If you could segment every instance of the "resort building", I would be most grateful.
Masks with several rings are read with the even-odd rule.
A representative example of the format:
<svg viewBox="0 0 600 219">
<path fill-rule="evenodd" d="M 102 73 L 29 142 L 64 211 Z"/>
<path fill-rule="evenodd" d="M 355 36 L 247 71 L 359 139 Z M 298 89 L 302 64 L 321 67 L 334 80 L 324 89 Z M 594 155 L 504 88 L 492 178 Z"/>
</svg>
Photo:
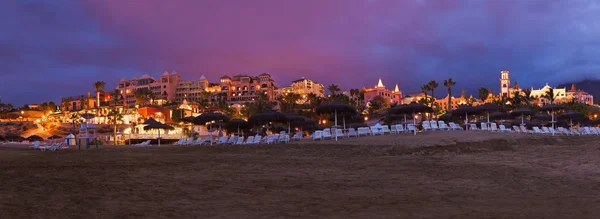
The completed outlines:
<svg viewBox="0 0 600 219">
<path fill-rule="evenodd" d="M 288 93 L 295 93 L 301 95 L 301 100 L 298 101 L 298 104 L 302 104 L 306 102 L 308 94 L 312 93 L 319 97 L 324 97 L 325 90 L 324 85 L 318 83 L 309 79 L 303 77 L 299 79 L 292 81 L 292 84 L 290 86 L 277 89 L 276 92 L 278 96 Z"/>
<path fill-rule="evenodd" d="M 513 86 L 511 86 L 511 81 L 508 70 L 502 70 L 501 72 L 500 85 L 500 95 L 499 93 L 500 98 L 504 97 L 505 98 L 512 98 L 517 91 L 521 92 L 522 94 L 522 90 L 517 86 L 519 85 L 515 82 Z"/>
<path fill-rule="evenodd" d="M 91 109 L 96 108 L 97 104 L 97 100 L 96 95 L 92 96 L 90 92 L 86 93 L 88 94 L 75 96 L 66 97 L 62 98 L 61 103 L 61 109 L 67 111 L 78 111 L 86 109 Z M 107 105 L 108 102 L 106 93 L 101 93 L 100 95 L 101 105 Z M 101 101 L 106 100 L 103 102 Z"/>
<path fill-rule="evenodd" d="M 179 103 L 183 103 L 185 99 L 186 100 L 193 103 L 196 102 L 200 102 L 204 100 L 204 99 L 213 100 L 213 94 L 220 91 L 220 86 L 217 84 L 211 84 L 203 74 L 197 81 L 189 80 L 180 80 L 175 92 L 175 101 Z"/>
<path fill-rule="evenodd" d="M 554 103 L 558 104 L 559 103 L 564 103 L 573 101 L 576 102 L 585 103 L 591 105 L 593 104 L 593 96 L 585 91 L 576 89 L 574 83 L 569 91 L 565 88 L 553 88 L 546 84 L 543 88 L 539 89 L 531 89 L 530 97 L 535 98 L 539 100 L 538 104 L 541 105 L 549 104 L 550 102 L 546 96 L 550 89 L 554 90 L 553 91 L 554 99 Z"/>
<path fill-rule="evenodd" d="M 269 99 L 273 99 L 275 94 L 275 88 L 274 81 L 268 73 L 264 73 L 254 77 L 246 75 L 237 75 L 232 77 L 224 76 L 220 78 L 220 94 L 226 95 L 226 99 L 229 104 L 233 104 L 237 103 L 239 104 L 252 101 L 256 99 L 259 93 L 265 93 Z"/>
<path fill-rule="evenodd" d="M 372 88 L 364 88 L 363 87 L 362 92 L 364 92 L 364 99 L 365 103 L 369 103 L 372 100 L 377 96 L 381 96 L 388 100 L 393 104 L 394 103 L 401 104 L 403 103 L 402 99 L 402 93 L 399 89 L 397 83 L 394 90 L 387 90 L 382 82 L 381 78 L 380 78 L 377 84 L 377 85 Z"/>
<path fill-rule="evenodd" d="M 158 80 L 155 79 L 146 74 L 143 75 L 139 78 L 134 78 L 127 80 L 124 78 L 120 80 L 117 87 L 121 92 L 123 96 L 125 105 L 129 107 L 133 107 L 136 105 L 135 96 L 135 91 L 141 89 L 147 89 L 151 91 L 154 97 L 153 101 L 159 100 L 159 102 L 170 101 L 176 101 L 176 89 L 179 84 L 180 78 L 179 74 L 175 72 L 170 73 L 164 72 Z"/>
</svg>

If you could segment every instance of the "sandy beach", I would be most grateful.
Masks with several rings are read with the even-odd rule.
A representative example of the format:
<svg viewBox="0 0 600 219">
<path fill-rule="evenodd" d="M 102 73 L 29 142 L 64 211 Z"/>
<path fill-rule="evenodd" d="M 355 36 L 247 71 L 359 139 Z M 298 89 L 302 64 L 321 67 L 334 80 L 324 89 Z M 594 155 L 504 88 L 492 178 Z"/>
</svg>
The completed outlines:
<svg viewBox="0 0 600 219">
<path fill-rule="evenodd" d="M 0 146 L 0 218 L 296 218 L 598 218 L 600 201 L 600 136 L 553 136 L 479 132 L 452 132 L 440 131 L 407 135 L 376 136 L 317 142 L 305 141 L 274 145 L 233 146 L 216 146 L 106 147 L 90 150 L 36 151 L 22 147 Z"/>
</svg>

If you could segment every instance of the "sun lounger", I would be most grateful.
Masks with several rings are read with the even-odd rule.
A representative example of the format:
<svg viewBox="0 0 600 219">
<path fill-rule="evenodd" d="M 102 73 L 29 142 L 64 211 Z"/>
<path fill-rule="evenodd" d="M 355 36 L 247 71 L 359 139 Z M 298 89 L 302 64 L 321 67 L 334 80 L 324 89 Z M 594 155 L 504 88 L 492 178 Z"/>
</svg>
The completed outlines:
<svg viewBox="0 0 600 219">
<path fill-rule="evenodd" d="M 450 130 L 450 129 L 447 124 L 442 121 L 438 121 L 439 125 L 439 129 L 442 130 Z"/>
<path fill-rule="evenodd" d="M 543 126 L 542 125 L 541 130 L 544 134 L 552 134 L 551 130 L 547 127 Z"/>
<path fill-rule="evenodd" d="M 486 123 L 480 123 L 481 129 L 480 130 L 484 131 L 488 131 L 489 129 L 488 128 L 488 124 Z"/>
<path fill-rule="evenodd" d="M 546 134 L 543 132 L 542 131 L 539 127 L 534 127 L 536 126 L 532 127 L 533 129 L 533 133 L 536 134 Z"/>
<path fill-rule="evenodd" d="M 254 136 L 249 136 L 246 140 L 244 144 L 253 144 L 254 138 Z"/>
<path fill-rule="evenodd" d="M 353 128 L 349 128 L 348 130 L 347 137 L 357 137 L 357 133 L 355 129 Z"/>
<path fill-rule="evenodd" d="M 515 125 L 512 126 L 512 127 L 514 131 L 514 132 L 519 133 L 521 133 L 522 132 L 520 128 L 519 130 L 519 127 Z"/>
<path fill-rule="evenodd" d="M 35 141 L 31 147 L 32 148 L 35 150 L 39 150 L 40 148 L 40 146 L 41 142 L 37 141 Z"/>
<path fill-rule="evenodd" d="M 470 130 L 475 131 L 479 130 L 476 125 L 477 124 L 469 124 L 470 128 Z"/>
<path fill-rule="evenodd" d="M 231 136 L 227 142 L 227 144 L 232 144 L 236 143 L 237 139 L 237 136 Z"/>
<path fill-rule="evenodd" d="M 405 132 L 407 130 L 405 130 L 403 125 L 402 124 L 398 124 L 396 125 L 395 125 L 398 132 L 399 133 Z"/>
<path fill-rule="evenodd" d="M 408 131 L 411 132 L 415 132 L 416 131 L 416 127 L 412 124 L 408 124 L 407 127 Z"/>
<path fill-rule="evenodd" d="M 338 138 L 342 138 L 345 137 L 345 136 L 342 129 L 335 129 L 335 134 Z"/>
<path fill-rule="evenodd" d="M 512 130 L 505 127 L 505 125 L 499 125 L 499 131 L 502 132 L 512 132 Z"/>
<path fill-rule="evenodd" d="M 302 138 L 302 133 L 300 132 L 296 132 L 292 138 L 292 140 L 297 141 L 301 140 Z"/>
<path fill-rule="evenodd" d="M 432 130 L 437 130 L 441 127 L 439 127 L 437 121 L 433 120 L 432 119 L 429 123 Z"/>
<path fill-rule="evenodd" d="M 384 134 L 387 134 L 385 133 L 390 134 L 391 130 L 390 132 L 390 129 L 388 125 L 383 125 L 382 134 L 386 135 Z"/>
<path fill-rule="evenodd" d="M 322 138 L 325 139 L 329 138 L 330 140 L 332 137 L 332 135 L 330 129 L 326 128 L 328 129 L 323 129 L 322 134 Z"/>
<path fill-rule="evenodd" d="M 496 123 L 490 123 L 489 131 L 496 132 L 498 131 L 498 128 Z"/>
<path fill-rule="evenodd" d="M 318 140 L 323 140 L 323 132 L 318 130 L 316 131 L 315 131 L 311 137 L 313 141 Z"/>
<path fill-rule="evenodd" d="M 430 125 L 429 121 L 424 121 L 423 120 L 422 125 L 424 131 L 430 130 L 432 129 L 431 127 L 431 123 Z"/>
<path fill-rule="evenodd" d="M 370 132 L 368 127 L 359 127 L 357 130 L 357 136 L 364 136 L 362 135 L 366 136 L 369 135 L 369 131 Z"/>
</svg>

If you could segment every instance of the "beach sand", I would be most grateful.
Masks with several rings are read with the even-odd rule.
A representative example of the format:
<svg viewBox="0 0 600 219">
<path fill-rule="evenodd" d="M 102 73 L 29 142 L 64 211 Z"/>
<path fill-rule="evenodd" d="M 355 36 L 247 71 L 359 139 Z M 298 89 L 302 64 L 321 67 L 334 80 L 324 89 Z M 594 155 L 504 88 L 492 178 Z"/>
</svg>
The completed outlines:
<svg viewBox="0 0 600 219">
<path fill-rule="evenodd" d="M 307 141 L 274 145 L 235 146 L 107 147 L 91 150 L 35 151 L 28 148 L 0 147 L 0 218 L 274 218 L 541 218 L 598 218 L 600 210 L 600 136 L 549 136 L 502 133 L 444 131 L 420 133 L 416 136 L 408 135 L 377 136 L 318 142 Z"/>
</svg>

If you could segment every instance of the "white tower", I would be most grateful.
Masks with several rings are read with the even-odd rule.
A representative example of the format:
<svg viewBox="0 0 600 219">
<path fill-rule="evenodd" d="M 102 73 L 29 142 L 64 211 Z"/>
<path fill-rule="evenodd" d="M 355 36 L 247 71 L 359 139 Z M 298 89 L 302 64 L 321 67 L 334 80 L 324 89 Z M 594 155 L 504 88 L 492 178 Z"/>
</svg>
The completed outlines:
<svg viewBox="0 0 600 219">
<path fill-rule="evenodd" d="M 504 97 L 509 98 L 510 96 L 509 92 L 510 86 L 509 70 L 503 70 L 501 71 L 500 86 L 500 95 Z"/>
</svg>

